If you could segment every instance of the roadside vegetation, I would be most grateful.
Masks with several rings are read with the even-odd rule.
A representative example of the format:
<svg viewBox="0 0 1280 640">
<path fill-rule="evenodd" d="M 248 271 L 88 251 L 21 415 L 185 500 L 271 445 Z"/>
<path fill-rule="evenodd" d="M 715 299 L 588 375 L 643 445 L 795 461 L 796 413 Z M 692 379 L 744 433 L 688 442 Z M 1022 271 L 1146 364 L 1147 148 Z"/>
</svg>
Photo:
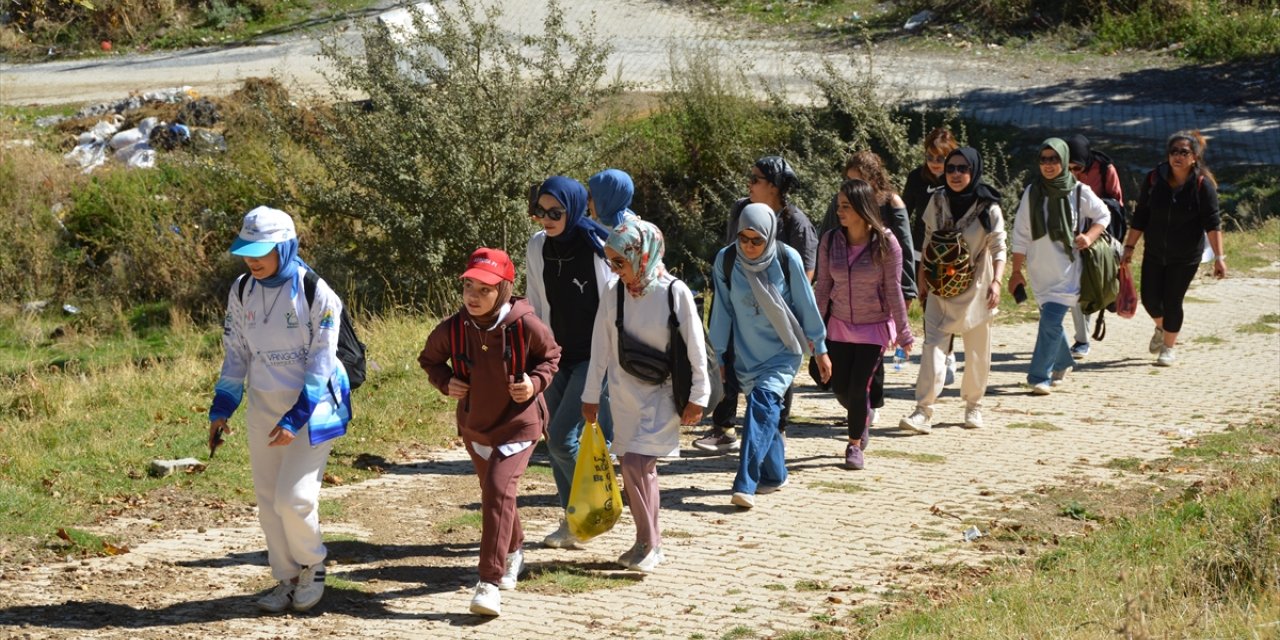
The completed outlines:
<svg viewBox="0 0 1280 640">
<path fill-rule="evenodd" d="M 882 41 L 907 37 L 904 25 L 920 12 L 929 11 L 933 15 L 911 33 L 933 41 L 966 47 L 987 44 L 1018 48 L 1037 43 L 1053 49 L 1083 50 L 1106 54 L 1136 50 L 1168 53 L 1197 62 L 1214 62 L 1280 55 L 1280 11 L 1273 3 L 1260 0 L 1081 0 L 1069 3 L 1050 0 L 984 0 L 970 3 L 953 0 L 799 0 L 692 0 L 728 14 L 744 16 L 763 25 L 783 28 L 789 32 L 838 41 Z"/>
<path fill-rule="evenodd" d="M 3 0 L 0 4 L 0 58 L 10 62 L 47 60 L 68 57 L 233 44 L 325 24 L 361 13 L 374 5 L 377 0 Z"/>
</svg>

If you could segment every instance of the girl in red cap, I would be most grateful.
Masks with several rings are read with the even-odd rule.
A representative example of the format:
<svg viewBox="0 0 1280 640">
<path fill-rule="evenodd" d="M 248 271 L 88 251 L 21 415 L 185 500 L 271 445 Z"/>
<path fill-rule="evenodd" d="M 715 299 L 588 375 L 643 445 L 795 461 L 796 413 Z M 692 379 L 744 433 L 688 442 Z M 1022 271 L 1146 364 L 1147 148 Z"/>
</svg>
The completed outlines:
<svg viewBox="0 0 1280 640">
<path fill-rule="evenodd" d="M 523 298 L 512 297 L 515 270 L 506 252 L 481 247 L 472 254 L 466 271 L 461 275 L 463 307 L 432 330 L 418 359 L 433 386 L 443 393 L 458 400 L 456 414 L 458 428 L 480 480 L 482 520 L 478 583 L 469 609 L 474 614 L 496 616 L 500 614 L 500 590 L 514 589 L 524 565 L 522 550 L 523 535 L 516 504 L 518 483 L 531 458 L 535 444 L 542 433 L 547 412 L 542 393 L 557 371 L 561 351 L 548 327 L 534 315 L 532 306 Z"/>
</svg>

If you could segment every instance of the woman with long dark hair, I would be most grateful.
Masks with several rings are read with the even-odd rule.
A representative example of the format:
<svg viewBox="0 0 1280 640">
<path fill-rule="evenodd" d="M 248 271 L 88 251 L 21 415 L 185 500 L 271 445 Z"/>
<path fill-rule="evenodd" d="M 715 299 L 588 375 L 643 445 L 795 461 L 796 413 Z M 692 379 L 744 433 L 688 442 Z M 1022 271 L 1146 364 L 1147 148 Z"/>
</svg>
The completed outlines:
<svg viewBox="0 0 1280 640">
<path fill-rule="evenodd" d="M 852 470 L 863 469 L 872 409 L 870 393 L 874 372 L 880 367 L 886 346 L 897 345 L 909 354 L 914 341 L 909 326 L 900 280 L 903 251 L 896 238 L 881 222 L 874 189 L 864 180 L 847 180 L 836 197 L 839 226 L 825 232 L 820 240 L 815 293 L 818 308 L 831 310 L 827 323 L 827 344 L 832 364 L 831 389 L 848 413 L 848 443 L 845 450 L 845 467 Z"/>
</svg>

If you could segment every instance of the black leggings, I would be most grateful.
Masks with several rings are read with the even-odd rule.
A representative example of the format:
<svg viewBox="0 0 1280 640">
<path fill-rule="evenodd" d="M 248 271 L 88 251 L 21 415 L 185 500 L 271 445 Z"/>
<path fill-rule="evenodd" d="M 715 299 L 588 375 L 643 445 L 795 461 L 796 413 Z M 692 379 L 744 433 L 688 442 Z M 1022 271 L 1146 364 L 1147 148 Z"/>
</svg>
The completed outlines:
<svg viewBox="0 0 1280 640">
<path fill-rule="evenodd" d="M 1168 265 L 1158 264 L 1153 260 L 1144 260 L 1141 266 L 1141 302 L 1147 313 L 1153 318 L 1162 318 L 1163 329 L 1168 332 L 1177 333 L 1181 330 L 1184 318 L 1183 303 L 1185 295 L 1199 268 L 1199 264 L 1183 265 Z"/>
<path fill-rule="evenodd" d="M 846 343 L 828 340 L 827 344 L 832 365 L 831 388 L 840 403 L 847 411 L 849 438 L 854 441 L 859 440 L 867 428 L 870 409 L 869 393 L 874 372 L 882 364 L 884 348 L 878 345 Z"/>
</svg>

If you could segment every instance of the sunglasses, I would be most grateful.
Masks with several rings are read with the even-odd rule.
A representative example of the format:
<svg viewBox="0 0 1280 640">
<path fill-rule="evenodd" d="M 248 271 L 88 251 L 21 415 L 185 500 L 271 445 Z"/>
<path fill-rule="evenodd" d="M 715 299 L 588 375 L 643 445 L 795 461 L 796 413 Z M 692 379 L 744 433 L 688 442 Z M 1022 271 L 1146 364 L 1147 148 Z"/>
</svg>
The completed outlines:
<svg viewBox="0 0 1280 640">
<path fill-rule="evenodd" d="M 950 164 L 945 167 L 945 173 L 950 174 L 954 173 L 961 174 L 968 174 L 972 171 L 970 165 Z"/>
<path fill-rule="evenodd" d="M 946 155 L 936 155 L 926 154 L 925 157 L 927 162 L 940 164 L 945 162 L 947 157 Z"/>
<path fill-rule="evenodd" d="M 1168 153 L 1171 156 L 1179 156 L 1183 157 L 1190 156 L 1194 153 L 1191 149 L 1183 147 L 1178 148 L 1170 149 Z"/>
<path fill-rule="evenodd" d="M 611 270 L 618 272 L 623 271 L 628 266 L 629 262 L 623 258 L 608 258 L 608 264 Z"/>
<path fill-rule="evenodd" d="M 750 245 L 756 247 L 760 247 L 764 245 L 766 241 L 765 237 L 758 236 L 748 236 L 740 233 L 737 237 L 738 243 L 744 246 Z"/>
<path fill-rule="evenodd" d="M 1082 172 L 1084 169 L 1083 165 L 1076 163 L 1069 163 L 1068 167 L 1071 172 L 1075 173 Z"/>
<path fill-rule="evenodd" d="M 553 221 L 558 221 L 568 213 L 562 208 L 556 208 L 546 209 L 536 205 L 531 210 L 530 215 L 536 218 L 547 218 Z"/>
<path fill-rule="evenodd" d="M 1038 160 L 1040 165 L 1056 165 L 1061 164 L 1061 160 L 1058 156 L 1054 155 L 1055 156 L 1040 156 Z"/>
<path fill-rule="evenodd" d="M 753 173 L 747 175 L 748 182 L 750 185 L 754 185 L 759 182 L 767 182 L 767 179 L 763 176 Z"/>
</svg>

